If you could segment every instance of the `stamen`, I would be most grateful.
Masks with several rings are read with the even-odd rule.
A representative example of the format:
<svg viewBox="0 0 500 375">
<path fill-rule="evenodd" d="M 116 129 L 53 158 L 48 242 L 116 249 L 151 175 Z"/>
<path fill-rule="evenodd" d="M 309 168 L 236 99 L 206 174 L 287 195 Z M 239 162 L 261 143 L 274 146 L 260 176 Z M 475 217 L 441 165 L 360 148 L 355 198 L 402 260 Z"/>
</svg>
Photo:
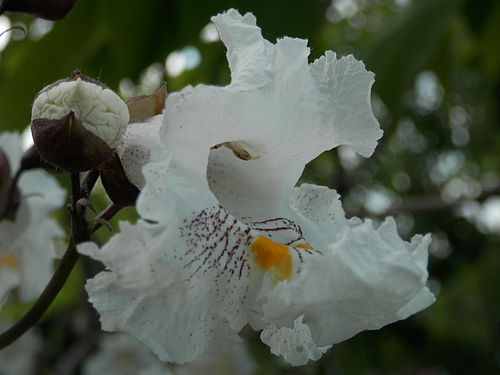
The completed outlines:
<svg viewBox="0 0 500 375">
<path fill-rule="evenodd" d="M 246 143 L 242 141 L 234 141 L 232 142 L 225 142 L 214 146 L 210 149 L 217 149 L 224 146 L 232 150 L 233 154 L 240 159 L 245 160 L 245 161 L 258 159 L 261 156 Z"/>
<path fill-rule="evenodd" d="M 293 246 L 296 248 L 298 248 L 305 249 L 314 250 L 306 241 L 305 243 L 301 243 Z"/>
</svg>

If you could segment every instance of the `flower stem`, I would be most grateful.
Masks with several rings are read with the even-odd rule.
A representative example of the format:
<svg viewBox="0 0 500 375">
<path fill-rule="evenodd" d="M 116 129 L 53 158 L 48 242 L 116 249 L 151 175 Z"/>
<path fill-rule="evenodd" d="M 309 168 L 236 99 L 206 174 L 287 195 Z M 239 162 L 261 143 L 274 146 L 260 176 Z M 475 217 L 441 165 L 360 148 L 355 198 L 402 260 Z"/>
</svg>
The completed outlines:
<svg viewBox="0 0 500 375">
<path fill-rule="evenodd" d="M 116 215 L 123 207 L 123 206 L 118 205 L 111 203 L 93 220 L 90 223 L 89 227 L 89 231 L 91 234 L 93 233 L 103 226 L 110 226 L 106 222 Z"/>
<path fill-rule="evenodd" d="M 93 169 L 88 172 L 82 184 L 81 189 L 83 197 L 87 198 L 89 197 L 92 190 L 99 177 L 99 170 L 97 169 Z"/>
</svg>

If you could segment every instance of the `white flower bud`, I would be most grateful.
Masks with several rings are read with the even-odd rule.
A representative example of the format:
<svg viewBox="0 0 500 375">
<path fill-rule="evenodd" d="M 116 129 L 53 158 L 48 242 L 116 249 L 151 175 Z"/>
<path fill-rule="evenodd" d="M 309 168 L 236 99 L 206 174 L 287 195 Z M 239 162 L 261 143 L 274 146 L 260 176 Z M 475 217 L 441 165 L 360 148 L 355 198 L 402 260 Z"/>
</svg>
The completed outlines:
<svg viewBox="0 0 500 375">
<path fill-rule="evenodd" d="M 63 80 L 48 87 L 41 91 L 34 101 L 32 109 L 32 120 L 41 119 L 58 120 L 72 112 L 85 128 L 114 148 L 120 143 L 129 121 L 129 112 L 126 104 L 116 93 L 95 81 L 95 83 L 82 77 L 79 73 L 72 74 L 76 79 Z"/>
</svg>

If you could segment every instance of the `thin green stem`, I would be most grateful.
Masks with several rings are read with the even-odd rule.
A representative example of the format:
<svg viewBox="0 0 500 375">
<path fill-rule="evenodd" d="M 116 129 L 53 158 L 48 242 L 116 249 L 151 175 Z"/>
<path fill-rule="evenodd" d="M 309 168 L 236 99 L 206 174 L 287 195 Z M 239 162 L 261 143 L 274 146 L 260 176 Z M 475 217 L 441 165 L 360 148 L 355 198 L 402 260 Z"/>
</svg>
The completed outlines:
<svg viewBox="0 0 500 375">
<path fill-rule="evenodd" d="M 19 168 L 14 176 L 10 182 L 7 194 L 6 193 L 6 198 L 3 202 L 0 208 L 0 222 L 6 216 L 12 207 L 11 204 L 16 204 L 15 201 L 17 188 L 17 184 L 21 176 L 24 171 L 22 168 Z"/>
<path fill-rule="evenodd" d="M 99 215 L 97 215 L 95 219 L 91 221 L 89 227 L 89 231 L 91 234 L 93 233 L 103 226 L 110 226 L 106 223 L 119 212 L 124 206 L 117 205 L 111 202 Z"/>
</svg>

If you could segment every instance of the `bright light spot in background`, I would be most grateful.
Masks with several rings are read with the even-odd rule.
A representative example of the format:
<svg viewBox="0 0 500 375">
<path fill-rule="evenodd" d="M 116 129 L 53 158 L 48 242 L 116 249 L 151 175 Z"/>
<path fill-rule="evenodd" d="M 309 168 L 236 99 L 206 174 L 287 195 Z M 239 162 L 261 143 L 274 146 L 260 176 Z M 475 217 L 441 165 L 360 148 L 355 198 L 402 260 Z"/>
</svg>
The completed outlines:
<svg viewBox="0 0 500 375">
<path fill-rule="evenodd" d="M 181 74 L 186 68 L 186 63 L 185 58 L 180 54 L 182 53 L 174 51 L 169 54 L 166 60 L 166 70 L 168 75 L 172 77 L 175 77 Z"/>
<path fill-rule="evenodd" d="M 483 203 L 476 217 L 476 223 L 479 229 L 484 232 L 496 232 L 500 234 L 500 197 L 491 197 Z"/>
<path fill-rule="evenodd" d="M 411 5 L 412 1 L 413 0 L 396 0 L 394 1 L 396 5 L 402 8 L 405 8 Z"/>
<path fill-rule="evenodd" d="M 340 146 L 337 150 L 338 155 L 339 157 L 339 161 L 342 167 L 346 170 L 351 170 L 356 168 L 359 164 L 361 160 L 361 157 L 360 157 L 350 148 L 346 146 Z"/>
<path fill-rule="evenodd" d="M 141 93 L 146 94 L 150 94 L 156 91 L 160 86 L 165 76 L 165 71 L 163 65 L 159 63 L 154 63 L 147 68 L 143 71 L 140 77 L 140 89 Z"/>
<path fill-rule="evenodd" d="M 392 206 L 395 201 L 394 194 L 391 194 L 387 189 L 380 187 L 376 187 L 370 189 L 366 191 L 363 204 L 366 209 L 372 214 L 378 215 L 384 213 Z"/>
<path fill-rule="evenodd" d="M 386 106 L 380 98 L 380 97 L 376 95 L 372 95 L 371 102 L 372 110 L 376 118 L 382 122 L 389 121 L 390 114 Z"/>
<path fill-rule="evenodd" d="M 54 25 L 54 22 L 42 19 L 41 19 L 36 18 L 31 24 L 29 28 L 29 34 L 30 38 L 34 40 L 38 40 L 40 39 L 51 31 Z"/>
<path fill-rule="evenodd" d="M 446 202 L 452 202 L 457 200 L 461 198 L 464 199 L 473 199 L 477 198 L 480 194 L 482 190 L 480 183 L 471 179 L 463 178 L 456 177 L 447 182 L 441 192 L 442 199 Z"/>
<path fill-rule="evenodd" d="M 358 12 L 359 8 L 356 0 L 332 0 L 332 1 L 325 14 L 328 21 L 333 22 L 338 22 L 344 19 L 348 19 L 355 15 Z"/>
<path fill-rule="evenodd" d="M 464 108 L 458 106 L 451 109 L 449 115 L 449 121 L 450 127 L 452 131 L 451 138 L 453 143 L 457 146 L 463 146 L 468 143 L 470 138 L 468 128 L 468 115 Z"/>
<path fill-rule="evenodd" d="M 0 33 L 4 33 L 0 36 L 0 51 L 2 51 L 7 45 L 10 40 L 11 36 L 11 31 L 5 31 L 7 30 L 11 27 L 11 23 L 9 18 L 5 16 L 1 15 L 3 16 L 0 16 Z"/>
<path fill-rule="evenodd" d="M 20 23 L 18 24 L 12 25 L 9 18 L 3 15 L 0 18 L 0 52 L 6 47 L 10 40 L 20 40 L 24 38 L 26 33 L 25 30 L 26 30 L 25 25 Z M 10 28 L 14 26 L 13 30 Z"/>
<path fill-rule="evenodd" d="M 426 139 L 418 130 L 414 123 L 409 119 L 402 119 L 397 126 L 397 137 L 392 137 L 389 146 L 393 153 L 397 153 L 407 149 L 414 153 L 420 153 L 424 151 L 427 145 Z"/>
<path fill-rule="evenodd" d="M 119 93 L 122 97 L 127 99 L 132 97 L 135 95 L 136 87 L 132 80 L 129 78 L 124 78 L 120 80 L 119 85 Z"/>
<path fill-rule="evenodd" d="M 178 76 L 186 70 L 192 69 L 196 67 L 200 64 L 201 60 L 201 56 L 199 50 L 192 46 L 188 46 L 180 50 L 171 52 L 168 56 L 165 63 L 166 70 L 168 75 L 172 77 Z"/>
<path fill-rule="evenodd" d="M 395 220 L 397 225 L 397 228 L 399 233 L 403 238 L 408 236 L 412 234 L 414 225 L 414 220 L 412 216 L 408 214 L 402 213 L 400 213 L 396 216 Z"/>
<path fill-rule="evenodd" d="M 440 185 L 449 179 L 453 175 L 457 174 L 463 166 L 465 162 L 465 155 L 460 151 L 445 151 L 440 153 L 436 160 L 431 160 L 432 166 L 430 173 L 430 178 L 435 184 Z"/>
<path fill-rule="evenodd" d="M 415 104 L 418 109 L 425 113 L 431 112 L 437 109 L 442 102 L 444 91 L 442 87 L 439 83 L 437 75 L 431 71 L 422 71 L 417 77 L 415 81 Z"/>
<path fill-rule="evenodd" d="M 22 133 L 21 136 L 22 147 L 24 151 L 28 150 L 34 143 L 32 136 L 31 130 L 31 126 L 29 126 L 25 128 Z"/>
<path fill-rule="evenodd" d="M 209 23 L 201 30 L 200 34 L 200 38 L 203 42 L 208 43 L 214 42 L 220 40 L 220 38 L 217 30 L 215 25 L 213 23 Z"/>
<path fill-rule="evenodd" d="M 403 192 L 407 191 L 409 189 L 411 185 L 411 181 L 409 176 L 403 171 L 397 171 L 392 177 L 392 184 L 397 191 Z"/>
<path fill-rule="evenodd" d="M 442 259 L 447 258 L 451 254 L 452 250 L 447 236 L 445 232 L 441 231 L 437 231 L 432 233 L 432 241 L 428 251 L 435 256 Z"/>
</svg>

